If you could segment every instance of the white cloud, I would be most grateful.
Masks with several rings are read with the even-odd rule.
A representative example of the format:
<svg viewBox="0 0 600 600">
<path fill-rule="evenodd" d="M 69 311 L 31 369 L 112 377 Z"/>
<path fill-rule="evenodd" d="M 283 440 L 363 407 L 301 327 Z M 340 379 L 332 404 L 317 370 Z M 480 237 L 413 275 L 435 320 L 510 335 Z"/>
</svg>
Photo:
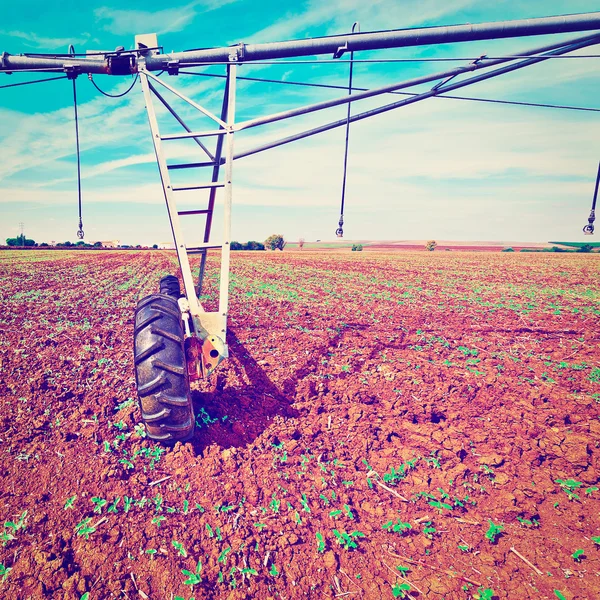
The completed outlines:
<svg viewBox="0 0 600 600">
<path fill-rule="evenodd" d="M 63 53 L 66 53 L 69 45 L 72 44 L 77 47 L 85 45 L 90 39 L 90 34 L 84 32 L 78 37 L 63 37 L 50 37 L 40 36 L 32 32 L 26 32 L 14 30 L 10 31 L 0 30 L 0 35 L 4 35 L 17 38 L 25 41 L 25 45 L 37 49 L 42 49 L 46 51 L 55 50 L 59 50 Z"/>
<path fill-rule="evenodd" d="M 182 30 L 193 21 L 198 14 L 219 8 L 237 0 L 197 0 L 182 6 L 169 8 L 155 11 L 127 10 L 103 6 L 93 10 L 97 22 L 102 24 L 102 28 L 114 34 L 119 35 L 125 34 L 130 35 L 137 32 L 152 33 L 158 33 L 177 32 Z"/>
</svg>

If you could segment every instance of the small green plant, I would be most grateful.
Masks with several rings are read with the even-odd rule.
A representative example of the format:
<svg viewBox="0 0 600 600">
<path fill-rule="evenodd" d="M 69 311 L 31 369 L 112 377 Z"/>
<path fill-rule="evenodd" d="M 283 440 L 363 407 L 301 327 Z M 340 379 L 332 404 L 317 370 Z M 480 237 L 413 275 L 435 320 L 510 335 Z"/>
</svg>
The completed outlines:
<svg viewBox="0 0 600 600">
<path fill-rule="evenodd" d="M 585 551 L 582 549 L 578 549 L 572 554 L 572 558 L 573 558 L 575 562 L 581 562 L 582 559 L 585 558 Z"/>
<path fill-rule="evenodd" d="M 274 577 L 279 575 L 279 573 L 277 569 L 275 564 L 274 563 L 271 565 L 271 569 L 269 570 L 269 574 Z"/>
<path fill-rule="evenodd" d="M 85 592 L 80 598 L 80 600 L 89 600 L 90 596 L 90 592 Z"/>
<path fill-rule="evenodd" d="M 202 565 L 201 560 L 198 560 L 196 567 L 194 572 L 184 569 L 180 572 L 188 578 L 184 581 L 184 585 L 188 585 L 193 586 L 202 582 L 202 578 L 201 578 L 200 574 L 202 570 Z"/>
<path fill-rule="evenodd" d="M 555 588 L 554 593 L 559 600 L 567 600 L 565 596 L 558 590 L 556 590 Z"/>
<path fill-rule="evenodd" d="M 591 537 L 592 542 L 594 542 L 596 544 L 600 545 L 600 536 L 593 536 L 595 537 Z"/>
<path fill-rule="evenodd" d="M 181 543 L 178 542 L 174 540 L 172 542 L 173 547 L 178 550 L 178 552 L 181 556 L 185 558 L 188 556 L 187 552 Z"/>
<path fill-rule="evenodd" d="M 226 547 L 220 554 L 217 560 L 218 563 L 226 563 L 227 557 L 227 555 L 232 551 L 231 547 Z"/>
<path fill-rule="evenodd" d="M 317 549 L 319 553 L 323 553 L 325 549 L 325 544 L 323 535 L 319 532 L 316 533 L 317 545 Z"/>
<path fill-rule="evenodd" d="M 361 244 L 353 244 L 351 250 L 354 251 L 363 251 L 363 245 Z"/>
<path fill-rule="evenodd" d="M 64 510 L 73 508 L 74 502 L 77 497 L 77 495 L 73 495 L 65 501 L 64 507 L 62 508 L 66 509 Z"/>
<path fill-rule="evenodd" d="M 85 517 L 75 528 L 78 537 L 83 537 L 88 540 L 90 534 L 95 532 L 96 530 L 93 526 L 89 526 L 92 519 L 91 517 Z"/>
<path fill-rule="evenodd" d="M 494 524 L 492 520 L 489 520 L 489 527 L 485 535 L 485 536 L 492 544 L 496 543 L 497 538 L 499 537 L 504 530 L 504 526 L 500 524 Z"/>
<path fill-rule="evenodd" d="M 567 495 L 570 500 L 579 500 L 579 496 L 574 491 L 583 486 L 583 483 L 572 479 L 562 480 L 558 479 L 554 481 L 559 484 L 561 488 Z"/>
<path fill-rule="evenodd" d="M 99 497 L 93 497 L 91 500 L 94 505 L 95 505 L 94 512 L 99 514 L 102 512 L 102 508 L 107 504 L 107 500 L 104 499 Z"/>
<path fill-rule="evenodd" d="M 3 563 L 0 563 L 0 582 L 2 582 L 3 583 L 6 579 L 11 569 L 10 567 L 6 567 Z"/>
<path fill-rule="evenodd" d="M 387 522 L 382 525 L 382 529 L 398 533 L 402 535 L 412 529 L 411 523 L 406 522 L 402 522 L 400 519 L 395 523 L 392 521 Z"/>
<path fill-rule="evenodd" d="M 396 584 L 392 588 L 392 594 L 394 598 L 403 598 L 407 597 L 407 593 L 410 589 L 410 585 L 406 583 Z"/>
<path fill-rule="evenodd" d="M 160 528 L 162 521 L 166 520 L 166 517 L 162 516 L 163 515 L 158 515 L 151 520 L 151 522 L 157 526 L 157 528 Z"/>
<path fill-rule="evenodd" d="M 354 549 L 358 548 L 358 544 L 355 538 L 365 537 L 365 534 L 359 531 L 354 531 L 349 534 L 345 532 L 341 532 L 334 528 L 333 532 L 335 536 L 337 541 L 343 548 L 347 550 Z"/>
<path fill-rule="evenodd" d="M 475 593 L 474 598 L 477 600 L 492 600 L 495 593 L 493 589 L 489 588 L 487 588 L 479 587 L 476 594 Z"/>
</svg>

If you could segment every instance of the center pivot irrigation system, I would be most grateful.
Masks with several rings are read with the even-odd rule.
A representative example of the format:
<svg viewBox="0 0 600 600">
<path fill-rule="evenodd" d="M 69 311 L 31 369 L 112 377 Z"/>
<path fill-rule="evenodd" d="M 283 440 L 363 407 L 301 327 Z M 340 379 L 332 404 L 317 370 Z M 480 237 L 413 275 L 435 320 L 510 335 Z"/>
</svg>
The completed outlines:
<svg viewBox="0 0 600 600">
<path fill-rule="evenodd" d="M 238 159 L 339 127 L 346 127 L 346 151 L 349 124 L 433 97 L 440 97 L 460 88 L 568 54 L 600 43 L 600 12 L 584 14 L 492 23 L 382 31 L 367 33 L 354 32 L 340 35 L 272 43 L 237 45 L 164 54 L 154 33 L 135 36 L 135 49 L 76 55 L 72 49 L 66 55 L 0 54 L 0 72 L 9 73 L 19 71 L 64 73 L 72 80 L 76 108 L 75 79 L 81 74 L 95 75 L 134 76 L 140 80 L 169 218 L 183 280 L 184 295 L 177 277 L 170 275 L 160 281 L 159 292 L 142 299 L 138 304 L 135 319 L 134 351 L 137 387 L 143 420 L 150 438 L 170 443 L 193 436 L 195 420 L 190 391 L 190 381 L 208 377 L 228 354 L 226 342 L 230 259 L 233 162 Z M 281 64 L 280 60 L 330 54 L 330 59 L 317 62 L 339 62 L 346 53 L 351 68 L 354 62 L 418 61 L 423 59 L 354 60 L 353 52 L 447 43 L 588 31 L 595 31 L 591 34 L 530 49 L 511 56 L 494 57 L 480 56 L 459 67 L 369 90 L 356 91 L 351 81 L 344 96 L 241 122 L 235 121 L 236 85 L 239 68 L 245 64 Z M 348 105 L 348 117 L 234 154 L 234 134 L 249 129 L 340 105 Z M 172 76 L 187 74 L 224 77 L 225 83 L 221 113 L 216 115 L 183 94 L 160 77 L 165 72 Z M 218 311 L 206 311 L 200 302 L 208 249 L 221 249 Z M 407 94 L 403 99 L 351 115 L 350 103 L 388 93 L 395 93 L 427 82 L 437 82 L 429 91 Z M 185 139 L 195 141 L 202 156 L 196 163 L 168 163 L 163 142 Z M 166 91 L 195 109 L 211 122 L 210 129 L 192 130 L 163 95 Z M 205 215 L 203 241 L 192 248 L 185 244 L 179 219 L 190 215 Z M 208 190 L 207 206 L 194 210 L 177 210 L 178 193 L 192 190 Z M 217 192 L 223 188 L 223 242 L 217 246 L 210 239 Z M 211 181 L 173 184 L 170 173 L 186 169 L 209 169 Z M 183 129 L 173 134 L 161 134 L 155 110 L 157 100 Z M 218 75 L 181 70 L 223 64 L 226 74 Z M 189 254 L 200 254 L 199 278 L 195 287 L 189 260 Z M 592 208 L 584 233 L 593 234 L 598 178 Z M 342 235 L 344 185 L 342 189 L 342 208 L 337 235 Z M 80 195 L 80 225 L 78 236 L 83 237 Z M 475 71 L 483 71 L 475 76 L 461 77 Z"/>
</svg>

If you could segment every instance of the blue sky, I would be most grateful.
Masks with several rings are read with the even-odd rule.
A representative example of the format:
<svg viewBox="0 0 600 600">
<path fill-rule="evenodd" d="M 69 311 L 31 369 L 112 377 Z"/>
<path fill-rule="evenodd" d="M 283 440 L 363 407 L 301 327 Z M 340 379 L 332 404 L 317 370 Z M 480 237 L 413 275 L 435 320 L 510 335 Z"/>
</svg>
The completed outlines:
<svg viewBox="0 0 600 600">
<path fill-rule="evenodd" d="M 405 239 L 537 241 L 586 239 L 580 232 L 587 219 L 600 153 L 599 114 L 433 99 L 352 124 L 345 215 L 346 239 Z M 78 52 L 133 47 L 135 33 L 156 32 L 165 51 L 281 40 L 343 33 L 359 20 L 362 31 L 526 18 L 594 11 L 598 5 L 584 0 L 480 3 L 474 0 L 337 0 L 288 3 L 252 0 L 200 0 L 169 5 L 152 1 L 118 3 L 107 0 L 85 3 L 34 0 L 4 16 L 0 26 L 0 52 L 65 52 L 71 42 Z M 65 80 L 0 90 L 0 238 L 15 236 L 22 221 L 28 236 L 40 241 L 76 239 L 77 211 L 75 147 L 71 83 Z M 85 232 L 87 240 L 116 239 L 132 244 L 169 241 L 170 233 L 139 83 L 124 99 L 101 97 L 84 75 L 78 81 Z M 333 239 L 339 213 L 344 131 L 339 129 L 235 162 L 233 238 L 261 240 L 276 231 L 291 239 Z M 554 60 L 460 90 L 460 95 L 599 107 L 598 59 Z M 335 91 L 239 81 L 237 119 L 245 119 L 341 95 Z M 356 54 L 356 58 L 461 57 L 514 53 L 548 43 L 549 36 L 489 41 Z M 239 75 L 346 85 L 348 64 L 311 65 L 242 65 Z M 391 65 L 355 65 L 355 85 L 368 88 L 446 69 L 450 63 L 398 63 Z M 344 106 L 235 135 L 237 151 L 346 115 Z M 180 76 L 167 81 L 213 111 L 218 113 L 222 80 Z M 184 160 L 196 158 L 193 142 L 170 142 L 170 157 Z M 131 80 L 97 75 L 93 80 L 106 91 L 124 91 Z M 186 220 L 186 241 L 192 246 L 203 227 L 201 215 Z M 183 208 L 202 207 L 206 200 L 199 192 L 182 197 Z M 39 77 L 18 72 L 11 76 L 0 74 L 0 85 Z M 399 98 L 393 96 L 357 103 L 354 112 Z M 165 132 L 176 130 L 166 118 L 161 120 Z M 214 240 L 221 238 L 217 212 Z M 580 52 L 600 55 L 598 46 Z M 204 72 L 222 73 L 222 67 L 214 66 Z M 175 102 L 187 119 L 193 114 Z M 208 124 L 198 119 L 199 129 Z"/>
</svg>

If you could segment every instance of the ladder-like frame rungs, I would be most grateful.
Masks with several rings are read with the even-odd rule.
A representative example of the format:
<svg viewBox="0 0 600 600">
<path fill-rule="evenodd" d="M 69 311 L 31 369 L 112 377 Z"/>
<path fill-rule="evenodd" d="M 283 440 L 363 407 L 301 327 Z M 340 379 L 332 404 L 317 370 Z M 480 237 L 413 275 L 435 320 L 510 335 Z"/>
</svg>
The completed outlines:
<svg viewBox="0 0 600 600">
<path fill-rule="evenodd" d="M 177 214 L 181 216 L 190 215 L 203 214 L 207 214 L 211 212 L 213 212 L 207 209 L 201 209 L 199 210 L 180 211 L 179 210 Z"/>
<path fill-rule="evenodd" d="M 211 182 L 211 183 L 196 185 L 173 187 L 172 189 L 174 192 L 192 190 L 204 189 L 221 188 L 225 186 L 225 182 Z"/>
<path fill-rule="evenodd" d="M 212 130 L 196 132 L 192 132 L 173 134 L 168 134 L 161 137 L 160 139 L 164 141 L 173 140 L 202 137 L 217 136 L 226 134 L 228 132 L 224 129 L 220 129 L 218 130 Z"/>
<path fill-rule="evenodd" d="M 167 170 L 172 170 L 192 168 L 215 166 L 215 161 L 209 161 L 211 162 L 191 163 L 175 164 L 171 165 L 167 165 Z"/>
<path fill-rule="evenodd" d="M 197 254 L 202 253 L 210 249 L 222 249 L 223 247 L 222 245 L 218 245 L 208 243 L 204 244 L 200 244 L 195 247 L 191 247 L 187 248 L 187 254 Z"/>
</svg>

